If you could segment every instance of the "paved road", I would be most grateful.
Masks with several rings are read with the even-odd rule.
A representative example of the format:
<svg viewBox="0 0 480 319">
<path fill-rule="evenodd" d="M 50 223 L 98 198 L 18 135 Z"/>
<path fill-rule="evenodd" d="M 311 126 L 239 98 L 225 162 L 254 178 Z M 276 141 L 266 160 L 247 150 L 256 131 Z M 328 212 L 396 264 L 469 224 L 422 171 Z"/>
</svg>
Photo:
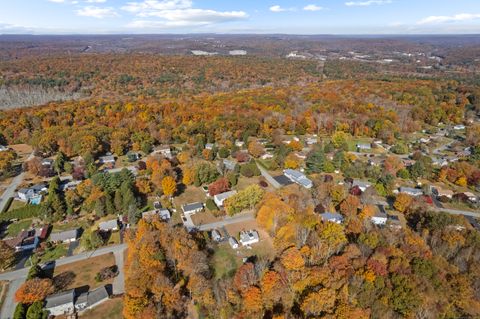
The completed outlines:
<svg viewBox="0 0 480 319">
<path fill-rule="evenodd" d="M 253 213 L 249 213 L 239 214 L 232 217 L 226 217 L 221 221 L 208 224 L 201 225 L 197 227 L 200 231 L 206 231 L 224 227 L 224 226 L 241 222 L 250 221 L 255 219 L 255 217 Z"/>
<path fill-rule="evenodd" d="M 116 276 L 113 282 L 113 293 L 114 295 L 123 294 L 125 291 L 124 267 L 124 250 L 119 250 L 121 251 L 115 251 L 114 254 L 116 264 L 118 268 L 119 273 L 117 277 Z"/>
<path fill-rule="evenodd" d="M 18 270 L 7 272 L 0 274 L 0 280 L 11 281 L 8 289 L 7 296 L 3 304 L 0 314 L 0 319 L 8 319 L 12 318 L 16 305 L 14 301 L 14 294 L 19 287 L 26 279 L 29 269 L 30 268 L 23 268 Z M 55 266 L 59 266 L 68 264 L 94 257 L 101 256 L 110 253 L 119 254 L 119 253 L 123 255 L 123 253 L 127 246 L 126 244 L 122 244 L 103 248 L 93 251 L 85 252 L 74 256 L 62 258 L 55 261 Z M 116 281 L 123 280 L 123 257 L 122 260 L 117 260 L 122 262 L 121 267 L 119 264 L 119 277 L 122 278 Z M 117 289 L 122 289 L 120 282 L 117 282 Z M 115 283 L 114 288 L 115 290 Z"/>
<path fill-rule="evenodd" d="M 15 177 L 14 177 L 9 186 L 5 189 L 4 193 L 0 196 L 0 211 L 2 211 L 7 203 L 8 203 L 8 199 L 15 196 L 15 191 L 19 185 L 23 182 L 26 173 L 25 172 L 21 172 L 20 174 Z M 34 156 L 32 152 L 26 160 L 27 161 L 31 160 Z"/>
<path fill-rule="evenodd" d="M 283 186 L 275 180 L 265 168 L 258 164 L 256 164 L 260 171 L 262 175 L 274 188 L 279 189 Z"/>
</svg>

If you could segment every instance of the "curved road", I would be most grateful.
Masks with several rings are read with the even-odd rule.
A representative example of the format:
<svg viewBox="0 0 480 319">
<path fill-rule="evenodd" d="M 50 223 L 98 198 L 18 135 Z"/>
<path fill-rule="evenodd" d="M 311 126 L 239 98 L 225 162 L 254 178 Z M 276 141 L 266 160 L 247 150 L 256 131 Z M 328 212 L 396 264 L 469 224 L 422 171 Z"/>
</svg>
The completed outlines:
<svg viewBox="0 0 480 319">
<path fill-rule="evenodd" d="M 20 174 L 15 177 L 14 177 L 9 186 L 8 186 L 0 197 L 0 213 L 4 208 L 8 202 L 8 199 L 15 196 L 15 191 L 18 187 L 23 181 L 26 173 L 22 171 Z M 32 152 L 26 160 L 27 161 L 31 160 L 34 156 Z"/>
</svg>

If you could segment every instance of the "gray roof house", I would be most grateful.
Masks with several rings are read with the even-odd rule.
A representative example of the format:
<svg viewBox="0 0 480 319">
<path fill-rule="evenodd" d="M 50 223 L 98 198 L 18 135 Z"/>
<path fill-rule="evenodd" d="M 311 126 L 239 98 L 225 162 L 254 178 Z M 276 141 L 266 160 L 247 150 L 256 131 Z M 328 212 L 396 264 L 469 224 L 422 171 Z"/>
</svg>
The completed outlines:
<svg viewBox="0 0 480 319">
<path fill-rule="evenodd" d="M 232 248 L 233 249 L 237 249 L 239 246 L 237 240 L 233 237 L 229 237 L 228 241 L 230 245 Z"/>
<path fill-rule="evenodd" d="M 102 156 L 99 158 L 99 162 L 102 164 L 113 163 L 115 163 L 115 157 L 112 155 L 105 155 L 107 156 Z"/>
<path fill-rule="evenodd" d="M 285 176 L 289 178 L 291 181 L 296 183 L 308 189 L 312 188 L 313 184 L 312 181 L 299 171 L 290 169 L 286 169 L 283 171 Z"/>
<path fill-rule="evenodd" d="M 104 231 L 115 231 L 119 230 L 119 223 L 118 219 L 113 219 L 111 220 L 110 220 L 99 223 L 99 230 Z"/>
<path fill-rule="evenodd" d="M 234 190 L 226 192 L 220 194 L 214 195 L 214 201 L 218 207 L 222 207 L 225 200 L 230 197 L 234 196 L 237 192 Z"/>
<path fill-rule="evenodd" d="M 49 296 L 45 298 L 45 304 L 44 308 L 50 312 L 50 315 L 57 316 L 71 314 L 75 311 L 75 289 L 70 290 Z"/>
<path fill-rule="evenodd" d="M 242 231 L 240 234 L 240 243 L 244 246 L 245 246 L 260 242 L 259 241 L 259 235 L 257 231 L 255 230 L 250 230 L 246 231 Z"/>
<path fill-rule="evenodd" d="M 224 159 L 223 161 L 224 167 L 228 170 L 234 171 L 236 166 L 236 163 L 235 162 L 230 160 Z"/>
<path fill-rule="evenodd" d="M 216 145 L 212 143 L 208 143 L 205 145 L 205 149 L 212 150 L 215 146 Z"/>
<path fill-rule="evenodd" d="M 378 225 L 385 225 L 387 222 L 387 214 L 378 210 L 377 211 L 374 216 L 371 217 L 371 220 L 373 224 Z"/>
<path fill-rule="evenodd" d="M 182 211 L 183 209 L 184 214 L 193 214 L 202 211 L 204 208 L 203 204 L 198 202 L 194 203 L 188 204 L 182 206 Z"/>
<path fill-rule="evenodd" d="M 357 187 L 363 192 L 368 188 L 372 186 L 372 184 L 371 183 L 358 180 L 354 180 L 352 184 L 352 187 Z"/>
<path fill-rule="evenodd" d="M 357 151 L 358 150 L 371 150 L 371 144 L 365 143 L 360 143 L 356 144 Z"/>
<path fill-rule="evenodd" d="M 142 214 L 142 218 L 146 220 L 151 220 L 156 216 L 157 216 L 162 220 L 166 221 L 170 219 L 171 217 L 170 211 L 169 210 L 164 208 L 159 208 L 161 209 L 156 209 L 151 211 L 143 212 Z"/>
<path fill-rule="evenodd" d="M 50 236 L 50 241 L 68 243 L 76 241 L 79 237 L 79 229 L 72 229 L 74 230 L 69 230 L 61 232 L 52 233 Z"/>
<path fill-rule="evenodd" d="M 419 196 L 423 195 L 423 190 L 416 188 L 404 187 L 400 187 L 399 190 L 400 193 L 404 193 L 413 196 Z"/>
<path fill-rule="evenodd" d="M 106 287 L 107 286 L 103 286 L 98 288 L 91 291 L 86 292 L 79 295 L 75 304 L 75 309 L 78 311 L 84 311 L 93 308 L 98 305 L 109 299 L 109 293 Z"/>
</svg>

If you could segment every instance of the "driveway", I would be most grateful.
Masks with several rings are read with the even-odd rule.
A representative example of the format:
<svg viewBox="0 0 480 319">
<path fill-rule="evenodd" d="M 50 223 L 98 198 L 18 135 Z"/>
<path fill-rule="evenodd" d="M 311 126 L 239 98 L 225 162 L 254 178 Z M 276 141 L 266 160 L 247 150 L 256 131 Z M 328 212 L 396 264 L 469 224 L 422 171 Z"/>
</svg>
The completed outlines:
<svg viewBox="0 0 480 319">
<path fill-rule="evenodd" d="M 224 226 L 237 223 L 249 221 L 254 220 L 255 218 L 254 214 L 252 212 L 248 212 L 250 213 L 238 214 L 232 217 L 226 217 L 221 221 L 208 224 L 201 225 L 197 227 L 200 231 L 206 231 L 224 227 Z"/>
<path fill-rule="evenodd" d="M 68 247 L 67 255 L 65 256 L 69 257 L 72 256 L 75 249 L 79 246 L 80 242 L 79 240 L 72 242 L 69 244 L 69 249 Z"/>
<path fill-rule="evenodd" d="M 260 171 L 262 175 L 274 188 L 279 189 L 283 186 L 273 178 L 270 174 L 265 168 L 258 164 L 256 164 Z"/>
<path fill-rule="evenodd" d="M 122 294 L 125 292 L 124 265 L 124 254 L 125 250 L 120 250 L 114 252 L 115 261 L 118 268 L 119 274 L 114 278 L 113 285 L 113 294 L 116 295 Z"/>
</svg>

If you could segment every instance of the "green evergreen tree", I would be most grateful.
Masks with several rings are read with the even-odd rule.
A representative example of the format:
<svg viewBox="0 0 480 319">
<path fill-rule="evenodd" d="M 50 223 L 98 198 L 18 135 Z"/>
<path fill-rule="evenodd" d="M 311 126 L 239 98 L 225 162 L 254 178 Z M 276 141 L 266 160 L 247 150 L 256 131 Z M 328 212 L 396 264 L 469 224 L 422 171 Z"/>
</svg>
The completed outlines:
<svg viewBox="0 0 480 319">
<path fill-rule="evenodd" d="M 59 151 L 53 164 L 54 171 L 59 175 L 63 172 L 65 167 L 65 163 L 67 160 L 67 159 L 64 153 L 60 151 Z"/>
<path fill-rule="evenodd" d="M 25 319 L 26 317 L 26 312 L 25 305 L 21 303 L 18 303 L 15 309 L 14 316 L 13 314 L 13 319 Z"/>
</svg>

